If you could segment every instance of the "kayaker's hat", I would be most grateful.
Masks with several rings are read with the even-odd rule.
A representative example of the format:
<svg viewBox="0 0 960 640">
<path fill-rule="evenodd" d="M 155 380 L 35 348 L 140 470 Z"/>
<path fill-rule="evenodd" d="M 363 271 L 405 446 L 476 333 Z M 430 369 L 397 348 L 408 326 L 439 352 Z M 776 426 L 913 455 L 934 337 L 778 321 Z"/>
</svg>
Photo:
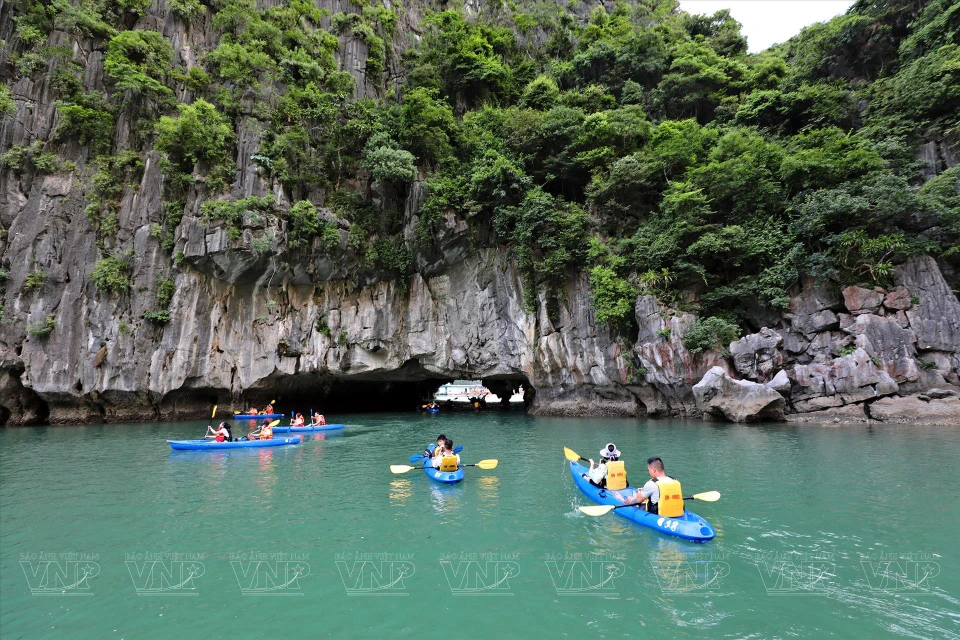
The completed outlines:
<svg viewBox="0 0 960 640">
<path fill-rule="evenodd" d="M 620 458 L 621 453 L 616 447 L 613 443 L 608 443 L 605 448 L 601 451 L 601 455 L 605 458 Z"/>
</svg>

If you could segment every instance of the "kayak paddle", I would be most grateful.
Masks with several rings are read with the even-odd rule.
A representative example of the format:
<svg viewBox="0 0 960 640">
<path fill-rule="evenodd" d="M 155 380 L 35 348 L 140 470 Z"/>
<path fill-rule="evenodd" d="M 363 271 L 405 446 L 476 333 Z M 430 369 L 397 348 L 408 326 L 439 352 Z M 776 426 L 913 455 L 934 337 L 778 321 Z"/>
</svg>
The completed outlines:
<svg viewBox="0 0 960 640">
<path fill-rule="evenodd" d="M 415 464 L 423 460 L 425 457 L 421 454 L 413 454 L 410 458 L 410 463 Z M 463 445 L 456 445 L 453 450 L 454 454 L 460 453 L 463 449 Z"/>
<path fill-rule="evenodd" d="M 218 405 L 214 405 L 212 412 L 211 419 L 214 419 L 216 415 L 216 410 L 217 412 Z"/>
<path fill-rule="evenodd" d="M 487 459 L 474 464 L 464 464 L 460 465 L 461 468 L 466 467 L 479 467 L 485 470 L 490 470 L 496 468 L 498 464 L 498 459 Z M 391 465 L 390 468 L 391 472 L 395 474 L 401 474 L 412 470 L 425 468 L 430 469 L 435 467 L 416 467 L 405 465 Z"/>
<path fill-rule="evenodd" d="M 606 514 L 615 509 L 627 507 L 637 507 L 637 504 L 625 504 L 621 505 L 601 505 L 581 506 L 577 508 L 583 513 L 590 516 L 601 516 Z M 697 500 L 701 501 L 714 502 L 720 499 L 721 495 L 718 491 L 711 491 L 684 497 L 684 500 Z"/>
<path fill-rule="evenodd" d="M 573 462 L 577 462 L 581 460 L 590 462 L 588 459 L 584 458 L 577 453 L 571 449 L 564 447 L 564 452 L 565 458 L 569 461 Z"/>
</svg>

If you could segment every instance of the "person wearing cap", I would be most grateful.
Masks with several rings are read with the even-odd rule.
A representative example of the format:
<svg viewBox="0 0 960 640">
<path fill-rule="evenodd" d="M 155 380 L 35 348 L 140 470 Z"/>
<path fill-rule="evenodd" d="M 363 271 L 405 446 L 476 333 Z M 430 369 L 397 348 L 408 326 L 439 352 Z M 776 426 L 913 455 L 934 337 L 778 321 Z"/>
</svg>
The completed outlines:
<svg viewBox="0 0 960 640">
<path fill-rule="evenodd" d="M 614 443 L 608 443 L 600 453 L 603 458 L 608 461 L 616 461 L 620 459 L 621 453 L 616 447 Z"/>
</svg>

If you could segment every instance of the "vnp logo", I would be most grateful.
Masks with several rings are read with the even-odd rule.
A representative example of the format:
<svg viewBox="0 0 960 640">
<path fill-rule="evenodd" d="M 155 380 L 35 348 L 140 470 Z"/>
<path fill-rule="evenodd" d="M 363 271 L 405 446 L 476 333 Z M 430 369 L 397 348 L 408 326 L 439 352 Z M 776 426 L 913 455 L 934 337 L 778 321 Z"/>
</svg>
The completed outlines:
<svg viewBox="0 0 960 640">
<path fill-rule="evenodd" d="M 136 554 L 125 562 L 138 596 L 199 596 L 195 580 L 205 574 L 205 567 L 204 563 L 194 559 L 187 560 L 177 559 L 157 559 L 150 556 L 141 561 Z"/>
<path fill-rule="evenodd" d="M 513 596 L 509 579 L 519 575 L 520 568 L 513 556 L 498 554 L 451 554 L 441 558 L 440 563 L 453 595 L 496 596 Z"/>
<path fill-rule="evenodd" d="M 32 595 L 45 596 L 92 596 L 90 580 L 99 575 L 100 569 L 98 562 L 87 560 L 73 560 L 51 559 L 43 554 L 23 554 L 20 564 L 26 577 L 29 589 Z"/>
<path fill-rule="evenodd" d="M 552 557 L 548 556 L 545 562 L 558 595 L 593 596 L 615 597 L 619 596 L 614 579 L 625 575 L 625 565 L 621 560 L 614 558 L 603 558 L 586 554 L 568 554 L 563 556 Z"/>
<path fill-rule="evenodd" d="M 805 556 L 799 553 L 781 558 L 761 559 L 756 562 L 767 595 L 825 595 L 830 587 L 829 580 L 836 575 L 836 565 L 832 560 L 834 554 L 824 554 L 820 556 Z"/>
<path fill-rule="evenodd" d="M 406 556 L 399 554 L 348 554 L 337 554 L 335 562 L 348 595 L 353 596 L 408 596 L 404 580 L 415 574 L 415 566 Z"/>
<path fill-rule="evenodd" d="M 231 564 L 243 595 L 270 596 L 300 596 L 304 595 L 301 590 L 300 579 L 310 574 L 310 565 L 302 560 L 258 560 L 248 561 L 232 560 Z"/>
<path fill-rule="evenodd" d="M 682 556 L 678 559 L 670 558 L 663 558 L 652 560 L 652 567 L 662 593 L 675 595 L 705 592 L 715 592 L 720 589 L 723 578 L 729 575 L 730 567 L 727 562 L 707 557 L 703 558 L 697 555 L 693 555 L 688 558 Z"/>
<path fill-rule="evenodd" d="M 930 580 L 940 574 L 940 565 L 923 555 L 915 554 L 906 554 L 898 556 L 879 556 L 879 559 L 862 559 L 861 564 L 871 591 L 919 595 L 926 595 L 930 593 L 933 586 Z"/>
</svg>

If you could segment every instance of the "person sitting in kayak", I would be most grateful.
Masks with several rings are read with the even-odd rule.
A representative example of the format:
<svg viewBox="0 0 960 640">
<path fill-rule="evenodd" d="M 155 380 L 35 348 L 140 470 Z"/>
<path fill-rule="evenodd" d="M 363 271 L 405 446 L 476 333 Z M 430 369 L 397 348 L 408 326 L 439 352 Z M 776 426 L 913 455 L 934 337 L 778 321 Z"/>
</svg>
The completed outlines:
<svg viewBox="0 0 960 640">
<path fill-rule="evenodd" d="M 445 434 L 440 434 L 436 440 L 436 444 L 431 452 L 429 445 L 424 449 L 423 456 L 429 459 L 441 455 L 443 450 L 443 446 L 444 442 L 447 438 Z"/>
<path fill-rule="evenodd" d="M 260 413 L 256 407 L 251 407 L 247 413 L 247 415 L 259 415 Z"/>
<path fill-rule="evenodd" d="M 609 472 L 608 464 L 614 467 L 618 477 L 622 477 L 622 488 L 626 488 L 626 472 L 622 469 L 623 463 L 618 461 L 621 453 L 613 443 L 609 443 L 600 451 L 601 460 L 600 464 L 595 467 L 594 461 L 590 459 L 590 469 L 587 474 L 581 475 L 596 487 L 603 488 L 607 487 L 607 476 Z"/>
<path fill-rule="evenodd" d="M 326 425 L 325 418 L 322 414 L 316 413 L 312 416 L 312 426 L 321 426 Z"/>
<path fill-rule="evenodd" d="M 448 438 L 444 439 L 442 450 L 440 455 L 434 457 L 432 462 L 434 467 L 439 469 L 442 472 L 452 472 L 458 470 L 461 462 L 458 454 L 453 453 L 453 442 Z"/>
<path fill-rule="evenodd" d="M 292 420 L 291 425 L 293 427 L 300 427 L 304 426 L 304 419 L 303 414 L 297 413 L 295 418 Z"/>
<path fill-rule="evenodd" d="M 638 492 L 629 498 L 625 499 L 618 493 L 614 493 L 615 498 L 626 504 L 636 504 L 645 508 L 647 512 L 670 517 L 677 517 L 683 514 L 683 507 L 682 492 L 680 484 L 677 480 L 666 475 L 662 459 L 658 457 L 652 457 L 647 460 L 648 471 L 651 477 Z"/>
<path fill-rule="evenodd" d="M 259 412 L 259 415 L 272 415 L 273 413 L 273 406 L 272 404 L 268 404 L 263 410 L 264 411 Z"/>
<path fill-rule="evenodd" d="M 247 440 L 268 440 L 273 438 L 273 431 L 269 420 L 265 420 L 259 429 L 245 436 Z"/>
<path fill-rule="evenodd" d="M 595 465 L 594 459 L 589 459 L 590 465 L 588 473 L 582 474 L 582 477 L 587 480 L 592 485 L 599 488 L 604 488 L 606 479 L 607 469 L 605 462 L 605 459 L 601 459 L 600 463 Z"/>
<path fill-rule="evenodd" d="M 229 430 L 225 422 L 221 422 L 215 431 L 212 426 L 208 426 L 208 434 L 214 435 L 213 436 L 216 442 L 229 442 L 232 438 Z M 208 435 L 205 438 L 210 436 Z"/>
</svg>

